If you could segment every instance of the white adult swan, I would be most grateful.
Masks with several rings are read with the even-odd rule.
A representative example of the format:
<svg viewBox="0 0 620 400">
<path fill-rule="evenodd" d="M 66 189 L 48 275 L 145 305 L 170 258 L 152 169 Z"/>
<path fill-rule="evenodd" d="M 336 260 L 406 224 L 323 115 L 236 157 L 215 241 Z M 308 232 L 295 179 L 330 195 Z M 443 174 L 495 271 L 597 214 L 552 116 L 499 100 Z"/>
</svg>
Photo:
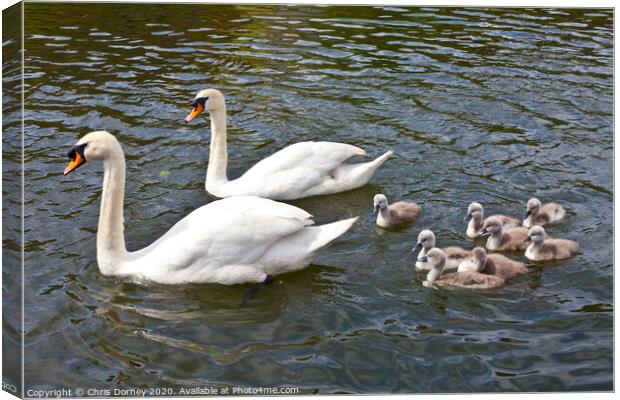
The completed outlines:
<svg viewBox="0 0 620 400">
<path fill-rule="evenodd" d="M 252 196 L 237 197 L 212 202 L 197 209 L 178 222 L 163 236 L 146 248 L 135 252 L 127 252 L 125 245 L 123 226 L 123 208 L 125 181 L 125 161 L 122 149 L 116 138 L 106 131 L 97 131 L 86 134 L 69 151 L 70 162 L 63 173 L 67 174 L 89 160 L 102 160 L 104 167 L 103 187 L 97 236 L 97 261 L 101 274 L 148 280 L 164 284 L 199 283 L 209 282 L 229 285 L 250 282 L 263 282 L 271 280 L 273 275 L 298 270 L 308 265 L 317 253 L 348 230 L 358 218 L 351 218 L 320 226 L 312 227 L 311 215 L 299 208 L 290 205 Z"/>
<path fill-rule="evenodd" d="M 192 112 L 184 119 L 188 123 L 205 110 L 209 111 L 211 123 L 211 134 L 210 153 L 205 186 L 207 191 L 213 195 L 222 198 L 243 195 L 253 195 L 278 200 L 292 200 L 311 196 L 338 193 L 354 189 L 367 184 L 375 172 L 388 158 L 393 152 L 389 151 L 371 162 L 352 164 L 344 163 L 350 157 L 367 155 L 365 151 L 355 146 L 341 143 L 327 142 L 301 142 L 293 144 L 260 161 L 239 178 L 229 181 L 227 177 L 227 116 L 224 96 L 217 89 L 206 89 L 199 92 L 194 98 Z"/>
</svg>

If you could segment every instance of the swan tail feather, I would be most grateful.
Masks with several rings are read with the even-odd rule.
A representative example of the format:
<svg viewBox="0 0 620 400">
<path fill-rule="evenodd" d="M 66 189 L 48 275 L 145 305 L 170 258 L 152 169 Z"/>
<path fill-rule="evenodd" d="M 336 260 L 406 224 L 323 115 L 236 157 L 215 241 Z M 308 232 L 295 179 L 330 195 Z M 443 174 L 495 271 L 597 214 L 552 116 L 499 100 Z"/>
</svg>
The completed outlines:
<svg viewBox="0 0 620 400">
<path fill-rule="evenodd" d="M 366 173 L 368 174 L 367 181 L 369 181 L 379 167 L 385 163 L 394 152 L 391 149 L 386 152 L 372 161 L 364 164 L 362 164 L 367 166 L 367 171 Z"/>
<path fill-rule="evenodd" d="M 387 152 L 375 159 L 372 163 L 374 163 L 378 164 L 377 167 L 381 165 L 394 153 L 393 150 L 388 150 Z"/>
<path fill-rule="evenodd" d="M 372 161 L 364 163 L 352 164 L 345 165 L 338 169 L 336 173 L 338 182 L 341 182 L 341 186 L 346 187 L 348 190 L 363 186 L 367 184 L 380 166 L 394 153 L 390 150 Z"/>
<path fill-rule="evenodd" d="M 336 239 L 341 236 L 349 230 L 360 217 L 355 217 L 346 219 L 323 225 L 304 228 L 310 231 L 314 239 L 311 244 L 310 251 L 315 252 L 324 248 L 330 244 Z"/>
<path fill-rule="evenodd" d="M 275 275 L 301 269 L 308 265 L 317 254 L 350 229 L 359 217 L 355 217 L 323 225 L 306 227 L 293 234 L 282 239 L 273 245 L 262 257 L 261 262 L 265 267 L 264 272 Z"/>
</svg>

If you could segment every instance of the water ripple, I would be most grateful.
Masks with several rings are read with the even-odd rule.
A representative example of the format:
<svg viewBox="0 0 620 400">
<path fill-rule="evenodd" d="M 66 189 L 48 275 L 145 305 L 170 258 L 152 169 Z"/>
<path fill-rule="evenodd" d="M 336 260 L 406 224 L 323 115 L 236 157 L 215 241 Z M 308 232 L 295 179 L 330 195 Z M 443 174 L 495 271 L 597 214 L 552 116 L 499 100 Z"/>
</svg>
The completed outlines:
<svg viewBox="0 0 620 400">
<path fill-rule="evenodd" d="M 299 386 L 309 393 L 342 393 L 612 390 L 612 271 L 613 27 L 611 10 L 272 6 L 31 3 L 27 8 L 25 88 L 26 202 L 26 333 L 28 377 L 37 385 L 120 386 Z M 203 192 L 209 134 L 206 120 L 187 126 L 182 122 L 196 91 L 212 85 L 225 92 L 229 113 L 229 174 L 232 178 L 283 146 L 304 140 L 334 140 L 363 146 L 373 157 L 392 147 L 397 155 L 378 172 L 372 184 L 351 192 L 292 202 L 312 212 L 319 223 L 361 214 L 361 222 L 304 271 L 282 276 L 248 302 L 244 300 L 253 286 L 193 285 L 181 288 L 126 282 L 100 275 L 95 262 L 95 240 L 101 180 L 100 166 L 89 164 L 75 174 L 62 176 L 67 148 L 88 130 L 107 129 L 121 139 L 128 161 L 126 200 L 127 248 L 136 249 L 149 244 L 177 220 L 211 199 Z M 431 226 L 441 244 L 469 247 L 483 242 L 464 238 L 463 216 L 469 201 L 481 201 L 489 212 L 522 216 L 526 199 L 532 196 L 564 203 L 569 212 L 565 222 L 551 228 L 552 234 L 580 241 L 583 253 L 568 261 L 548 264 L 528 263 L 532 271 L 499 291 L 428 290 L 421 285 L 423 276 L 414 272 L 411 251 L 418 230 Z M 375 227 L 369 211 L 373 194 L 381 191 L 393 198 L 411 198 L 425 208 L 415 227 L 388 232 Z M 7 106 L 5 132 L 19 132 L 19 108 Z M 5 188 L 5 215 L 12 216 L 18 203 Z M 20 157 L 5 153 L 5 170 L 18 169 Z M 3 145 L 16 150 L 18 141 L 4 140 Z M 18 249 L 17 241 L 6 240 L 6 249 Z M 2 95 L 15 101 L 20 94 L 8 91 Z M 18 278 L 7 272 L 5 286 Z M 17 82 L 7 74 L 4 83 Z M 119 14 L 128 22 L 117 24 Z"/>
</svg>

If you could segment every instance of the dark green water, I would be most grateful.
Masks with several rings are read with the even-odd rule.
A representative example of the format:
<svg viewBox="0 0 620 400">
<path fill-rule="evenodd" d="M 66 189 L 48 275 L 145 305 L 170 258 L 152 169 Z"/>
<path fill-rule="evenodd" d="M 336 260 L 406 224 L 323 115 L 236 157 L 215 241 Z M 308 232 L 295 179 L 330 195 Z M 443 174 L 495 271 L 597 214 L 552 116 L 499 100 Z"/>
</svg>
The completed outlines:
<svg viewBox="0 0 620 400">
<path fill-rule="evenodd" d="M 335 393 L 612 390 L 613 265 L 612 261 L 613 29 L 612 10 L 483 9 L 366 7 L 26 4 L 26 188 L 25 299 L 26 390 L 63 387 L 130 388 L 217 386 L 295 386 L 306 392 Z M 182 123 L 196 91 L 216 86 L 228 97 L 230 176 L 235 177 L 262 158 L 287 145 L 304 140 L 331 140 L 359 145 L 375 156 L 390 148 L 397 153 L 365 188 L 342 194 L 292 202 L 314 214 L 318 224 L 360 214 L 360 223 L 304 271 L 283 276 L 246 305 L 240 303 L 249 286 L 140 286 L 101 276 L 95 262 L 95 239 L 102 169 L 93 162 L 65 178 L 66 150 L 84 133 L 102 128 L 117 135 L 127 155 L 126 234 L 129 249 L 139 249 L 161 235 L 175 222 L 210 199 L 204 191 L 209 132 L 206 119 L 190 125 Z M 419 229 L 432 228 L 440 245 L 471 247 L 482 242 L 466 239 L 463 218 L 470 201 L 481 201 L 488 212 L 521 216 L 531 195 L 565 204 L 568 218 L 548 230 L 550 235 L 578 240 L 584 252 L 564 262 L 528 263 L 531 272 L 494 291 L 432 290 L 423 287 L 410 252 Z M 389 232 L 376 228 L 371 215 L 372 196 L 380 191 L 395 199 L 407 198 L 423 204 L 423 217 L 411 228 Z"/>
</svg>

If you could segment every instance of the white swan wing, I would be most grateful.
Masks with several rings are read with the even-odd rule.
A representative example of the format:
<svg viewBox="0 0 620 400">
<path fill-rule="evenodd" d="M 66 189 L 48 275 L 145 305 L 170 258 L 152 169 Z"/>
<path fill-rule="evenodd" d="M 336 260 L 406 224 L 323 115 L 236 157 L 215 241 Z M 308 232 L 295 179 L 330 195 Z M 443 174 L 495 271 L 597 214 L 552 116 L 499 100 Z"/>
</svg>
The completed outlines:
<svg viewBox="0 0 620 400">
<path fill-rule="evenodd" d="M 300 142 L 289 146 L 262 160 L 256 164 L 245 173 L 241 178 L 256 179 L 263 179 L 273 175 L 297 171 L 301 174 L 308 170 L 314 170 L 322 174 L 328 174 L 337 168 L 346 160 L 356 155 L 366 155 L 366 153 L 362 148 L 347 144 L 331 142 Z"/>
<path fill-rule="evenodd" d="M 229 182 L 229 191 L 226 195 L 253 194 L 263 197 L 282 200 L 306 197 L 310 195 L 336 191 L 340 188 L 335 179 L 344 165 L 345 160 L 353 156 L 366 154 L 362 149 L 348 144 L 328 142 L 300 142 L 287 147 L 269 157 L 262 160 L 251 168 L 240 178 Z M 330 184 L 333 188 L 329 188 Z"/>
<path fill-rule="evenodd" d="M 164 235 L 150 246 L 140 251 L 130 254 L 146 278 L 165 283 L 196 282 L 218 282 L 227 283 L 235 272 L 230 272 L 230 268 L 238 268 L 238 274 L 249 273 L 244 269 L 251 268 L 273 244 L 313 223 L 310 214 L 301 209 L 290 205 L 252 196 L 239 196 L 216 201 L 199 208 L 177 223 Z"/>
</svg>

